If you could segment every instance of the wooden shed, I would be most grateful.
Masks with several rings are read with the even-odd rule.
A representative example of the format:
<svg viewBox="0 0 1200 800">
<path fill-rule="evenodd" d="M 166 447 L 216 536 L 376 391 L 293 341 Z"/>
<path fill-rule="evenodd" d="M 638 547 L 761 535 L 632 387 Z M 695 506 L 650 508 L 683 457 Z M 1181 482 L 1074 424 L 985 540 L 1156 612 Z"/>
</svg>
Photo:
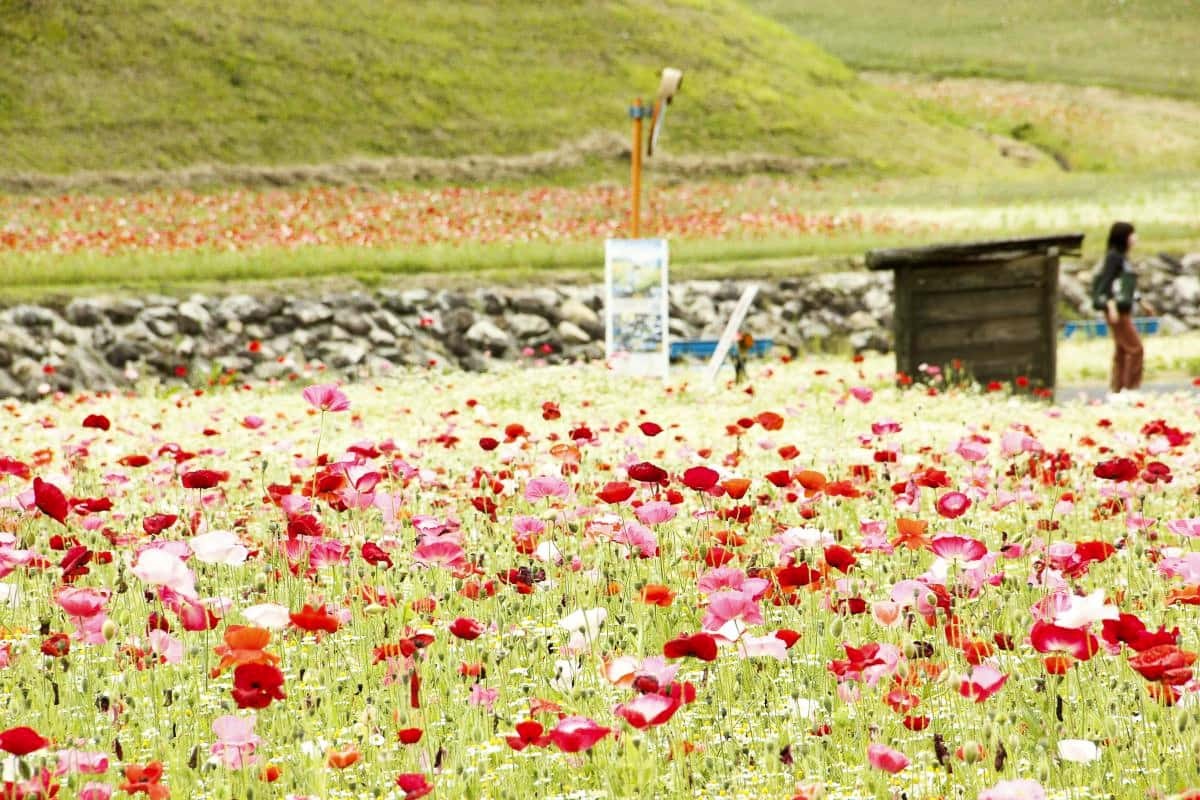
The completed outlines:
<svg viewBox="0 0 1200 800">
<path fill-rule="evenodd" d="M 967 372 L 980 382 L 1007 381 L 1026 375 L 1033 386 L 1051 389 L 1055 386 L 1059 264 L 1061 254 L 1077 254 L 1082 246 L 1083 234 L 949 244 L 907 249 L 878 250 L 867 253 L 867 266 L 873 270 L 894 270 L 894 328 L 897 370 L 918 378 L 920 364 L 944 366 L 959 358 Z"/>
</svg>

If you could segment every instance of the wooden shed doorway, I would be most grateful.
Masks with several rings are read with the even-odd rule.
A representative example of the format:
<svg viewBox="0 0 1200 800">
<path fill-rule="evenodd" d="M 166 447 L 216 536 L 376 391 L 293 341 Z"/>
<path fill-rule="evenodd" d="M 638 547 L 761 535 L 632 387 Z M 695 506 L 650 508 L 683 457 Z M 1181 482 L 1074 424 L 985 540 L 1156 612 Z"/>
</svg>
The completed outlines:
<svg viewBox="0 0 1200 800">
<path fill-rule="evenodd" d="M 1056 376 L 1059 258 L 1065 254 L 1079 254 L 1084 234 L 1070 234 L 1057 236 L 947 244 L 909 249 L 876 250 L 866 254 L 870 270 L 894 270 L 894 333 L 898 372 L 919 379 L 921 364 L 943 367 L 958 361 L 969 375 L 983 384 L 1026 377 L 1032 386 L 1054 391 Z"/>
</svg>

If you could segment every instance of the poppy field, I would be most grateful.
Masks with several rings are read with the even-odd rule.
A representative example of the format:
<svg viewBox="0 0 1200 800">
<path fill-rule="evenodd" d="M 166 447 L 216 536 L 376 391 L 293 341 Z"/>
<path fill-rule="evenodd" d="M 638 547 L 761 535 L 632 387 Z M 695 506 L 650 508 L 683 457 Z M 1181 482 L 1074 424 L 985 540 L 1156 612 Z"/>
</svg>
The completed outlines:
<svg viewBox="0 0 1200 800">
<path fill-rule="evenodd" d="M 59 397 L 0 406 L 0 735 L 4 798 L 511 798 L 722 797 L 950 799 L 1200 797 L 1200 681 L 1194 676 L 1200 584 L 1199 406 L 1193 393 L 1149 397 L 1137 405 L 1048 404 L 1021 385 L 961 386 L 931 368 L 924 382 L 898 385 L 883 359 L 760 364 L 749 386 L 702 390 L 681 373 L 673 383 L 624 383 L 600 366 L 506 371 L 482 377 L 418 371 L 349 387 L 304 374 L 293 384 Z"/>
</svg>

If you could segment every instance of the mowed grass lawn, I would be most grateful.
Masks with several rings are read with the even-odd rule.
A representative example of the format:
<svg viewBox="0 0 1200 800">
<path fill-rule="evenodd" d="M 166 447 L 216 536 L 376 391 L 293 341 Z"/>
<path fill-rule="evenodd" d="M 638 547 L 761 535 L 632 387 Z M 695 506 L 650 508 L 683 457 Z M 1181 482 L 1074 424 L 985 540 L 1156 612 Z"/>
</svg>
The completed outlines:
<svg viewBox="0 0 1200 800">
<path fill-rule="evenodd" d="M 748 0 L 750 6 L 784 23 L 799 35 L 811 39 L 856 68 L 941 75 L 1001 77 L 1031 81 L 1103 86 L 1200 100 L 1200 4 L 1192 0 L 923 0 L 919 4 L 908 0 Z"/>
</svg>

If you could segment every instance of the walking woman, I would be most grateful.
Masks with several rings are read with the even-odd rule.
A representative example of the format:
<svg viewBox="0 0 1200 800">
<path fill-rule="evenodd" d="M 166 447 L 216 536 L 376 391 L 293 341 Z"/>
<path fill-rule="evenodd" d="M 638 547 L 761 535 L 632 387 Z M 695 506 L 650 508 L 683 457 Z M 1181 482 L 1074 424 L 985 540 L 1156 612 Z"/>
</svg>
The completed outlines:
<svg viewBox="0 0 1200 800">
<path fill-rule="evenodd" d="M 1108 236 L 1106 258 L 1093 286 L 1093 305 L 1099 310 L 1103 310 L 1114 341 L 1114 355 L 1109 389 L 1115 394 L 1138 390 L 1141 385 L 1143 370 L 1143 347 L 1133 320 L 1134 307 L 1140 301 L 1135 288 L 1137 279 L 1129 256 L 1136 242 L 1136 234 L 1133 226 L 1126 222 L 1114 222 Z M 1153 310 L 1143 303 L 1151 315 Z"/>
</svg>

